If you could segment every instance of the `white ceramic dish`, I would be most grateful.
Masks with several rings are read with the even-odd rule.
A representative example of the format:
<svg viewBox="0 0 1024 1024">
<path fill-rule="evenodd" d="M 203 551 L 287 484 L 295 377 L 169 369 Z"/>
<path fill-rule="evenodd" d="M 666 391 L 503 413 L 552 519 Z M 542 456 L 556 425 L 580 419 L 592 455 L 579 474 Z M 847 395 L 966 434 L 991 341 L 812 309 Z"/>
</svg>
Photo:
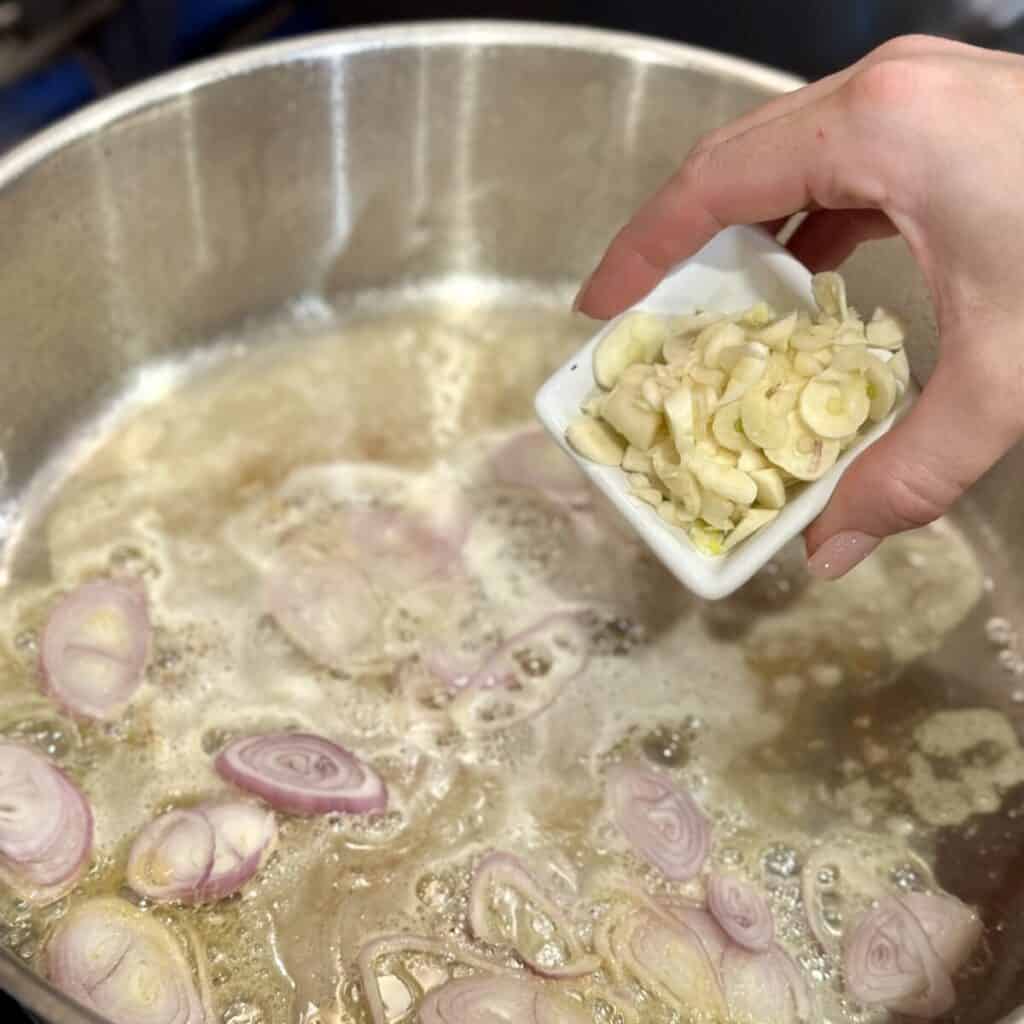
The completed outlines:
<svg viewBox="0 0 1024 1024">
<path fill-rule="evenodd" d="M 909 391 L 890 416 L 865 433 L 864 438 L 842 455 L 834 467 L 817 481 L 801 486 L 775 520 L 728 553 L 714 558 L 697 551 L 684 532 L 665 523 L 652 508 L 629 494 L 623 470 L 597 465 L 576 455 L 565 441 L 565 430 L 580 411 L 581 404 L 597 388 L 592 370 L 594 349 L 620 318 L 606 324 L 593 338 L 543 384 L 535 399 L 536 413 L 547 430 L 599 488 L 607 495 L 670 571 L 688 588 L 705 599 L 718 600 L 736 591 L 818 516 L 829 500 L 842 475 L 859 453 L 888 431 L 910 402 Z M 780 311 L 814 308 L 810 272 L 770 236 L 757 228 L 737 227 L 724 230 L 694 256 L 675 267 L 653 292 L 627 312 L 642 310 L 663 314 L 687 313 L 699 308 L 730 313 L 742 311 L 759 301 L 766 301 Z"/>
</svg>

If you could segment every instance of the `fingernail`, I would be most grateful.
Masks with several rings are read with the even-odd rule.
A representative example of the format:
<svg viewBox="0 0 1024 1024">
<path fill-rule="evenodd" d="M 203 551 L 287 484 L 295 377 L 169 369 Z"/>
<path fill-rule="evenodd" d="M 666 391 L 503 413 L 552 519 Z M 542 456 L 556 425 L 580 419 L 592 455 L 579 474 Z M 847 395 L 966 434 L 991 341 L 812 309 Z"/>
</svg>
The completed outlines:
<svg viewBox="0 0 1024 1024">
<path fill-rule="evenodd" d="M 573 312 L 578 312 L 582 301 L 587 290 L 593 278 L 593 272 L 584 281 L 580 287 L 574 299 L 572 307 Z"/>
<path fill-rule="evenodd" d="M 881 542 L 880 538 L 856 531 L 845 531 L 835 535 L 821 545 L 808 561 L 808 569 L 812 575 L 824 579 L 837 579 L 845 575 L 876 549 Z"/>
</svg>

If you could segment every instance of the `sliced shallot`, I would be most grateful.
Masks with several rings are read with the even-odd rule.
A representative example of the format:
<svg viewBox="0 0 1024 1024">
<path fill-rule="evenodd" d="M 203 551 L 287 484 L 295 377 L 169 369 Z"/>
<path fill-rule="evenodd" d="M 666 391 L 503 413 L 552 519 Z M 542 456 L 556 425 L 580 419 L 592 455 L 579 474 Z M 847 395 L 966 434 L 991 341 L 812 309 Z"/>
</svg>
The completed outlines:
<svg viewBox="0 0 1024 1024">
<path fill-rule="evenodd" d="M 281 558 L 268 576 L 266 586 L 266 605 L 276 622 L 295 645 L 317 663 L 340 670 L 346 667 L 353 655 L 361 651 L 372 638 L 382 615 L 382 610 L 366 575 L 354 563 L 336 558 L 318 564 Z"/>
<path fill-rule="evenodd" d="M 261 797 L 276 809 L 298 815 L 315 815 L 337 811 L 364 813 L 383 811 L 387 805 L 387 791 L 384 783 L 372 768 L 330 740 L 313 735 L 297 733 L 271 733 L 243 738 L 230 743 L 217 757 L 215 767 L 222 777 Z"/>
<path fill-rule="evenodd" d="M 703 944 L 695 932 L 678 922 L 671 922 L 657 913 L 633 908 L 619 917 L 610 930 L 608 945 L 612 958 L 641 984 L 669 1006 L 679 1011 L 695 1012 L 713 1019 L 724 1018 L 726 1009 L 717 967 L 711 960 Z"/>
<path fill-rule="evenodd" d="M 474 977 L 450 981 L 429 993 L 420 1006 L 418 1017 L 419 1024 L 525 1024 L 587 1024 L 590 1018 L 579 1006 L 554 992 L 528 980 L 502 977 Z"/>
<path fill-rule="evenodd" d="M 565 914 L 543 890 L 523 863 L 509 854 L 495 852 L 485 857 L 478 866 L 474 875 L 470 896 L 470 924 L 476 937 L 496 945 L 511 944 L 528 966 L 540 975 L 551 978 L 576 977 L 591 973 L 599 968 L 599 959 L 586 953 Z"/>
<path fill-rule="evenodd" d="M 638 853 L 672 880 L 686 881 L 697 874 L 707 856 L 710 846 L 710 824 L 690 795 L 677 787 L 666 776 L 636 765 L 622 765 L 609 772 L 608 791 L 612 812 L 619 827 Z"/>
<path fill-rule="evenodd" d="M 535 489 L 554 501 L 576 508 L 585 507 L 590 503 L 592 492 L 584 475 L 574 462 L 541 427 L 527 429 L 515 434 L 495 451 L 492 462 L 495 476 L 501 483 Z"/>
<path fill-rule="evenodd" d="M 721 971 L 723 986 L 731 1017 L 741 1021 L 754 1021 L 758 1024 L 792 1024 L 799 1019 L 796 994 L 793 990 L 789 975 L 780 956 L 774 950 L 755 952 L 737 945 L 730 945 L 723 954 Z"/>
<path fill-rule="evenodd" d="M 366 944 L 359 952 L 357 963 L 364 995 L 368 1005 L 373 1024 L 388 1024 L 391 1017 L 387 1011 L 381 985 L 381 977 L 377 969 L 377 962 L 382 959 L 407 955 L 428 956 L 444 962 L 449 967 L 459 965 L 489 972 L 513 973 L 492 962 L 467 951 L 453 949 L 438 940 L 414 935 L 394 934 L 379 937 Z M 421 995 L 421 992 L 410 992 L 410 978 L 404 977 L 398 980 L 404 989 L 403 999 Z M 395 979 L 396 975 L 384 975 Z"/>
<path fill-rule="evenodd" d="M 128 884 L 138 893 L 158 901 L 176 901 L 188 904 L 212 902 L 235 893 L 264 866 L 276 846 L 277 830 L 273 812 L 239 801 L 199 805 L 195 808 L 168 812 L 149 824 L 139 835 L 132 847 L 126 872 Z"/>
<path fill-rule="evenodd" d="M 449 714 L 465 733 L 483 733 L 496 731 L 537 714 L 557 699 L 563 687 L 583 671 L 589 658 L 589 639 L 576 612 L 561 612 L 546 616 L 529 628 L 511 637 L 481 666 L 466 681 L 450 705 Z"/>
<path fill-rule="evenodd" d="M 46 949 L 47 972 L 54 985 L 113 1024 L 204 1024 L 209 1018 L 196 987 L 191 967 L 172 935 L 156 920 L 124 901 L 109 898 L 93 899 L 72 909 L 58 924 Z"/>
<path fill-rule="evenodd" d="M 411 587 L 437 578 L 456 567 L 460 549 L 465 538 L 466 524 L 461 521 L 461 513 L 453 513 L 449 516 L 453 521 L 446 533 L 413 509 L 402 509 L 357 503 L 349 509 L 347 517 L 348 535 L 353 546 L 352 556 L 375 581 L 389 587 Z"/>
<path fill-rule="evenodd" d="M 0 740 L 0 877 L 26 900 L 40 905 L 55 902 L 74 887 L 88 862 L 93 841 L 93 819 L 89 803 L 76 785 L 40 753 L 16 743 Z"/>
<path fill-rule="evenodd" d="M 932 947 L 951 975 L 956 973 L 967 961 L 980 940 L 983 929 L 982 921 L 976 912 L 952 895 L 941 893 L 910 893 L 901 897 L 902 902 L 913 914 L 921 925 Z"/>
<path fill-rule="evenodd" d="M 74 714 L 100 719 L 114 718 L 122 711 L 142 682 L 151 640 L 151 630 L 144 593 L 140 587 L 107 581 L 82 584 L 62 599 L 51 613 L 43 632 L 41 644 L 41 666 L 46 692 Z"/>
<path fill-rule="evenodd" d="M 774 938 L 774 924 L 772 914 L 765 898 L 754 886 L 734 875 L 719 873 L 713 873 L 709 879 L 707 888 L 708 904 L 710 911 L 729 937 L 742 947 L 754 952 L 763 952 L 771 946 Z"/>
<path fill-rule="evenodd" d="M 678 899 L 671 900 L 663 898 L 656 902 L 657 908 L 694 932 L 701 941 L 713 964 L 719 964 L 724 952 L 731 940 L 721 926 L 709 912 L 698 905 Z"/>
<path fill-rule="evenodd" d="M 924 930 L 913 913 L 897 900 L 888 898 L 864 915 L 844 943 L 843 967 L 847 990 L 856 1000 L 868 1006 L 879 1006 L 911 1016 L 932 1019 L 945 1013 L 954 1006 L 955 996 L 949 973 L 933 949 Z"/>
</svg>

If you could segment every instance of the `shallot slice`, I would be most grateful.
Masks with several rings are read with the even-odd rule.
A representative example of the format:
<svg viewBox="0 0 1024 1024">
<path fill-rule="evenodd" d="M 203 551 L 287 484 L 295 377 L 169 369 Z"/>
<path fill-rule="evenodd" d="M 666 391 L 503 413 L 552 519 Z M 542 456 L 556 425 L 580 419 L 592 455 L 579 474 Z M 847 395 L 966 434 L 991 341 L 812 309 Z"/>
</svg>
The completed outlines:
<svg viewBox="0 0 1024 1024">
<path fill-rule="evenodd" d="M 379 937 L 370 941 L 359 952 L 357 963 L 364 995 L 374 1024 L 388 1024 L 390 1018 L 386 1008 L 376 962 L 382 958 L 397 957 L 407 954 L 424 955 L 436 958 L 451 966 L 459 965 L 489 972 L 513 973 L 486 959 L 464 950 L 455 950 L 438 940 L 414 935 L 394 934 Z M 403 985 L 408 989 L 408 982 L 402 981 Z"/>
<path fill-rule="evenodd" d="M 700 940 L 713 964 L 718 965 L 731 940 L 721 926 L 709 912 L 700 906 L 677 899 L 673 900 L 662 898 L 656 902 L 657 908 L 695 933 Z"/>
<path fill-rule="evenodd" d="M 589 639 L 576 612 L 560 612 L 546 616 L 527 629 L 511 637 L 465 681 L 449 708 L 452 718 L 465 732 L 478 733 L 493 732 L 538 714 L 556 700 L 563 687 L 582 672 L 589 658 Z"/>
<path fill-rule="evenodd" d="M 238 739 L 223 749 L 216 759 L 215 767 L 222 777 L 261 797 L 278 810 L 298 815 L 318 815 L 336 811 L 363 813 L 383 811 L 387 805 L 387 791 L 384 783 L 372 768 L 330 740 L 313 735 L 297 733 L 270 733 Z"/>
<path fill-rule="evenodd" d="M 638 853 L 672 880 L 686 881 L 698 873 L 710 849 L 710 824 L 690 795 L 677 787 L 666 776 L 637 765 L 621 765 L 609 772 L 608 794 L 613 815 L 619 827 Z"/>
<path fill-rule="evenodd" d="M 887 899 L 863 916 L 844 943 L 843 964 L 846 987 L 855 999 L 868 1006 L 879 1006 L 911 1016 L 932 1019 L 946 1013 L 955 1004 L 955 995 L 949 973 L 933 949 L 924 930 L 913 913 L 897 900 Z"/>
<path fill-rule="evenodd" d="M 718 1019 L 726 1017 L 726 1008 L 717 967 L 712 961 L 697 934 L 682 924 L 645 910 L 632 909 L 620 917 L 611 929 L 608 942 L 610 955 L 643 986 L 672 1008 Z"/>
<path fill-rule="evenodd" d="M 587 954 L 564 913 L 542 889 L 523 863 L 507 853 L 492 853 L 484 858 L 476 869 L 470 893 L 470 925 L 477 938 L 496 945 L 510 943 L 526 964 L 538 974 L 551 978 L 579 977 L 596 971 L 599 966 L 598 958 Z M 538 926 L 538 914 L 547 919 L 543 927 Z"/>
<path fill-rule="evenodd" d="M 793 1024 L 799 1017 L 796 996 L 790 978 L 781 958 L 772 950 L 765 952 L 754 952 L 737 945 L 731 945 L 725 951 L 722 961 L 722 981 L 731 1016 L 740 1021 L 755 1021 L 759 1024 Z"/>
<path fill-rule="evenodd" d="M 110 898 L 93 899 L 72 909 L 58 924 L 46 949 L 47 974 L 59 989 L 113 1024 L 205 1024 L 210 1018 L 196 988 L 191 967 L 174 938 L 160 923 L 126 902 Z"/>
<path fill-rule="evenodd" d="M 284 559 L 279 561 L 268 577 L 266 585 L 266 604 L 272 616 L 291 641 L 303 652 L 318 663 L 334 669 L 344 669 L 353 655 L 363 649 L 373 636 L 383 612 L 366 575 L 353 563 L 338 559 L 316 564 Z"/>
<path fill-rule="evenodd" d="M 920 923 L 932 947 L 951 975 L 956 973 L 967 961 L 980 940 L 983 929 L 981 919 L 975 911 L 952 895 L 941 893 L 909 893 L 901 897 L 902 901 Z"/>
<path fill-rule="evenodd" d="M 541 427 L 525 429 L 512 436 L 495 451 L 492 457 L 494 475 L 500 483 L 535 489 L 553 501 L 575 508 L 583 508 L 590 504 L 592 493 L 585 476 L 570 457 L 566 455 Z"/>
<path fill-rule="evenodd" d="M 69 711 L 87 717 L 106 719 L 114 718 L 122 711 L 142 682 L 151 641 L 151 630 L 144 593 L 140 587 L 116 582 L 100 581 L 81 585 L 62 599 L 51 613 L 43 632 L 41 646 L 41 667 L 46 691 Z"/>
<path fill-rule="evenodd" d="M 40 753 L 16 743 L 0 740 L 0 877 L 26 900 L 42 905 L 56 901 L 74 887 L 88 862 L 93 842 L 93 819 L 88 801 L 74 783 Z"/>
<path fill-rule="evenodd" d="M 551 990 L 524 979 L 504 977 L 474 977 L 450 981 L 429 993 L 422 1002 L 417 1019 L 420 1024 L 586 1024 L 591 1018 L 581 1007 Z"/>
<path fill-rule="evenodd" d="M 213 866 L 216 840 L 212 825 L 199 810 L 173 810 L 159 817 L 144 828 L 132 846 L 126 871 L 127 883 L 139 894 L 159 901 L 168 900 L 194 901 L 209 876 Z"/>
<path fill-rule="evenodd" d="M 137 893 L 158 901 L 177 901 L 187 904 L 212 902 L 235 893 L 264 866 L 276 846 L 277 829 L 273 813 L 247 803 L 236 801 L 201 805 L 193 809 L 171 811 L 152 822 L 140 833 L 131 850 L 126 874 L 128 883 Z"/>
<path fill-rule="evenodd" d="M 772 914 L 765 898 L 754 886 L 734 875 L 715 873 L 709 879 L 707 889 L 709 909 L 729 937 L 739 945 L 753 952 L 763 952 L 770 947 L 774 938 L 774 924 Z"/>
<path fill-rule="evenodd" d="M 417 515 L 415 511 L 367 504 L 355 504 L 348 511 L 347 520 L 349 539 L 353 546 L 352 555 L 375 581 L 388 587 L 413 587 L 437 578 L 455 568 L 467 527 L 459 520 L 446 532 L 438 528 L 423 515 Z M 462 520 L 460 512 L 451 514 L 450 518 Z"/>
</svg>

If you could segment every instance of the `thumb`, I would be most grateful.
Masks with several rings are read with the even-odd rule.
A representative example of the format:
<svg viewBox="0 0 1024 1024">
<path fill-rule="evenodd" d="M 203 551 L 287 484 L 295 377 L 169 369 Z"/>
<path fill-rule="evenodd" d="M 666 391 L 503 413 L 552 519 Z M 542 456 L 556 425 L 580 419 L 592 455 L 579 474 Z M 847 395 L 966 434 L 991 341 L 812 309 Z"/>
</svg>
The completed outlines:
<svg viewBox="0 0 1024 1024">
<path fill-rule="evenodd" d="M 950 347 L 947 358 L 941 359 L 924 391 L 905 418 L 857 459 L 842 478 L 826 509 L 805 532 L 809 571 L 818 577 L 834 579 L 844 575 L 872 552 L 886 536 L 929 524 L 940 516 L 1022 436 L 1020 372 L 1007 374 L 1007 358 L 1016 359 L 1012 346 L 991 347 L 996 364 L 988 367 L 984 349 L 974 338 L 970 344 Z"/>
</svg>

